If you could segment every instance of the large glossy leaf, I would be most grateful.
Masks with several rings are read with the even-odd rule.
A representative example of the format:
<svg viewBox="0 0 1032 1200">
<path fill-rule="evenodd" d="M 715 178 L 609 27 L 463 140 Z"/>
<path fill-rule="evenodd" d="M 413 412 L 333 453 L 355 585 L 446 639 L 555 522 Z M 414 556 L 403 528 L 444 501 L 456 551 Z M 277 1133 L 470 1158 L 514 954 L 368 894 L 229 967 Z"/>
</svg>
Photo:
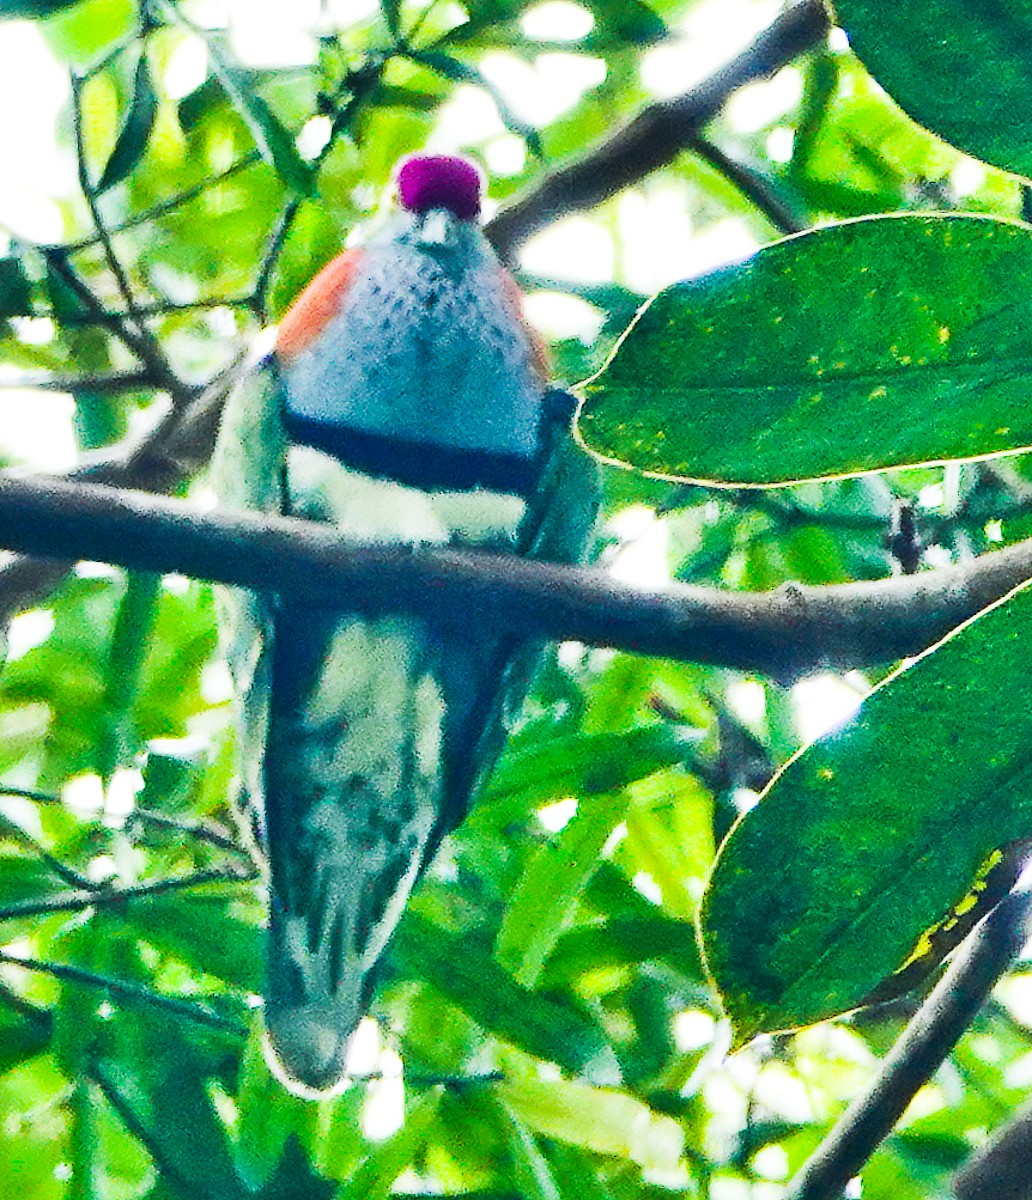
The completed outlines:
<svg viewBox="0 0 1032 1200">
<path fill-rule="evenodd" d="M 1032 835 L 1032 701 L 1027 648 L 1032 637 L 1032 589 L 1026 587 L 967 624 L 874 691 L 851 724 L 805 749 L 777 776 L 758 805 L 737 823 L 721 850 L 703 902 L 703 949 L 740 1043 L 759 1032 L 802 1026 L 860 1005 L 883 979 L 925 948 L 924 934 L 953 909 L 957 911 L 995 849 Z"/>
<path fill-rule="evenodd" d="M 1032 10 L 1023 0 L 912 0 L 904 5 L 888 0 L 835 0 L 836 19 L 849 35 L 851 45 L 878 81 L 912 117 L 967 153 L 999 166 L 1026 175 L 1032 172 Z"/>
<path fill-rule="evenodd" d="M 1032 369 L 1032 229 L 1013 223 L 977 216 L 904 216 L 846 222 L 774 243 L 740 265 L 665 289 L 642 310 L 601 373 L 581 387 L 585 400 L 578 427 L 590 448 L 608 458 L 649 472 L 721 484 L 774 484 L 1011 451 L 1032 445 L 1032 409 L 1027 405 Z"/>
</svg>

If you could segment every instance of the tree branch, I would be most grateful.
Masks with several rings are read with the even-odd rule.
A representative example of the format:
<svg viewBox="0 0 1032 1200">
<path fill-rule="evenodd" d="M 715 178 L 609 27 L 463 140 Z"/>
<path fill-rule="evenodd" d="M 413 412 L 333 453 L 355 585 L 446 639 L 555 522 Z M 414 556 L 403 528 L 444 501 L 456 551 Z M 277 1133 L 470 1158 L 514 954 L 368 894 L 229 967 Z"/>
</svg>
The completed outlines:
<svg viewBox="0 0 1032 1200">
<path fill-rule="evenodd" d="M 257 877 L 254 870 L 230 866 L 196 871 L 188 875 L 167 877 L 162 879 L 118 888 L 60 893 L 45 899 L 12 903 L 0 908 L 0 922 L 62 912 L 75 912 L 93 908 L 108 907 L 141 898 L 218 883 L 247 882 Z"/>
<path fill-rule="evenodd" d="M 86 893 L 94 891 L 101 886 L 74 869 L 68 866 L 51 854 L 12 818 L 0 811 L 0 833 L 5 833 L 20 842 L 54 874 L 65 883 Z"/>
<path fill-rule="evenodd" d="M 919 652 L 1032 575 L 1032 539 L 951 568 L 877 581 L 816 587 L 789 584 L 768 593 L 735 593 L 677 583 L 651 592 L 613 579 L 599 569 L 566 567 L 471 551 L 434 548 L 411 549 L 353 544 L 328 526 L 288 518 L 226 512 L 200 513 L 185 503 L 107 487 L 0 474 L 0 546 L 37 555 L 105 561 L 133 569 L 170 572 L 295 596 L 317 604 L 368 612 L 408 611 L 446 621 L 483 621 L 531 638 L 569 639 L 641 653 L 760 672 L 787 681 L 819 668 L 846 668 L 887 662 Z"/>
<path fill-rule="evenodd" d="M 136 389 L 155 388 L 160 386 L 147 370 L 137 369 L 126 371 L 117 371 L 101 374 L 68 375 L 33 372 L 22 375 L 0 377 L 0 390 L 29 389 L 67 393 L 86 391 L 107 395 Z"/>
<path fill-rule="evenodd" d="M 0 950 L 0 964 L 18 967 L 25 970 L 47 974 L 62 981 L 102 989 L 117 999 L 124 999 L 135 1005 L 143 1005 L 158 1008 L 173 1016 L 203 1024 L 242 1037 L 246 1037 L 246 1026 L 232 1019 L 223 1016 L 204 1004 L 175 998 L 134 983 L 100 975 L 69 964 L 52 963 L 19 956 Z"/>
<path fill-rule="evenodd" d="M 888 1055 L 877 1079 L 849 1108 L 789 1186 L 784 1200 L 836 1200 L 902 1115 L 916 1093 L 943 1062 L 980 1009 L 996 982 L 1026 941 L 1032 906 L 1032 894 L 1024 890 L 1013 892 L 992 911 L 965 944 Z"/>
<path fill-rule="evenodd" d="M 691 146 L 699 131 L 718 113 L 732 93 L 750 82 L 769 77 L 817 43 L 831 26 L 822 0 L 801 0 L 769 26 L 747 50 L 704 82 L 680 96 L 648 106 L 621 129 L 586 153 L 542 179 L 488 222 L 485 231 L 502 259 L 510 259 L 518 246 L 540 228 L 570 212 L 591 208 L 673 160 L 681 151 Z"/>
<path fill-rule="evenodd" d="M 699 135 L 691 140 L 690 147 L 697 155 L 719 172 L 741 192 L 767 219 L 779 232 L 785 235 L 802 232 L 808 227 L 808 223 L 787 201 L 780 193 L 775 183 L 759 171 L 733 158 L 714 143 Z"/>
<path fill-rule="evenodd" d="M 210 456 L 223 403 L 238 374 L 241 358 L 229 363 L 222 373 L 187 405 L 172 405 L 163 417 L 139 441 L 120 444 L 112 454 L 106 450 L 92 454 L 68 474 L 69 478 L 158 492 L 170 490 L 205 464 Z M 58 585 L 72 563 L 23 555 L 0 567 L 0 625 L 4 624 L 19 610 L 39 602 Z"/>
<path fill-rule="evenodd" d="M 179 833 L 192 839 L 202 841 L 223 850 L 248 857 L 249 851 L 224 828 L 206 820 L 184 817 L 175 817 L 150 809 L 134 807 L 124 820 L 125 829 L 131 829 L 135 826 L 150 826 Z M 55 793 L 0 784 L 0 797 L 14 797 L 45 805 L 63 805 L 62 797 Z M 75 887 L 88 887 L 90 883 L 67 879 Z M 0 821 L 5 820 L 0 813 Z M 100 812 L 98 819 L 104 815 Z"/>
<path fill-rule="evenodd" d="M 1028 1200 L 1032 1195 L 1032 1181 L 1029 1174 L 1030 1155 L 1032 1151 L 1032 1100 L 1024 1104 L 995 1134 L 990 1141 L 980 1148 L 956 1173 L 953 1179 L 953 1192 L 957 1200 Z"/>
</svg>

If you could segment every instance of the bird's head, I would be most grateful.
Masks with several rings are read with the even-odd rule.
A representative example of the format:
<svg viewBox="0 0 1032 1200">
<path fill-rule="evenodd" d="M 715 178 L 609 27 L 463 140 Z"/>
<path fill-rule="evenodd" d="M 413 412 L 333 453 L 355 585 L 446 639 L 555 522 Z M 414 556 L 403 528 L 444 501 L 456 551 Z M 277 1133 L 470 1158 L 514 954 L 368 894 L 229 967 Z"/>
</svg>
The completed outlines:
<svg viewBox="0 0 1032 1200">
<path fill-rule="evenodd" d="M 477 223 L 481 210 L 483 181 L 479 169 L 467 159 L 456 156 L 415 155 L 403 161 L 397 172 L 398 199 L 401 210 L 411 218 L 417 244 L 427 249 L 453 247 L 461 241 L 463 229 Z"/>
</svg>

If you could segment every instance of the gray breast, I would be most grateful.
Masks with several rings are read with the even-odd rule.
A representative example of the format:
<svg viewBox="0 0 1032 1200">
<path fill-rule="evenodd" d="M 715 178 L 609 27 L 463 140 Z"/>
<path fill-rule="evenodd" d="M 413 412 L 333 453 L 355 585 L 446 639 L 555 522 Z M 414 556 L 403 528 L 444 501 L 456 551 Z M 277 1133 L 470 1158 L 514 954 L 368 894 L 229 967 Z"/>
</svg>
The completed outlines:
<svg viewBox="0 0 1032 1200">
<path fill-rule="evenodd" d="M 373 244 L 365 251 L 368 268 L 349 290 L 342 308 L 315 343 L 290 362 L 284 371 L 288 415 L 366 434 L 455 451 L 534 458 L 537 446 L 544 388 L 533 370 L 530 344 L 503 291 L 498 265 L 472 238 L 457 247 L 432 253 L 413 245 Z"/>
</svg>

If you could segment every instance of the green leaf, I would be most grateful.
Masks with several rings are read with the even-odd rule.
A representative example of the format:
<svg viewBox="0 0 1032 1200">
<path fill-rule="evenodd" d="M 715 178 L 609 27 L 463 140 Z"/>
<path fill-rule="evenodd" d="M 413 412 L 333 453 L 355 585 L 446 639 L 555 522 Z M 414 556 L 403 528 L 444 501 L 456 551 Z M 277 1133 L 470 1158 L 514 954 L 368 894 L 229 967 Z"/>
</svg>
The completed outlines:
<svg viewBox="0 0 1032 1200">
<path fill-rule="evenodd" d="M 121 919 L 150 943 L 182 960 L 193 968 L 255 993 L 260 993 L 263 987 L 264 937 L 260 928 L 241 919 L 240 912 L 246 906 L 239 887 L 231 884 L 222 888 L 153 895 L 136 901 L 126 909 Z"/>
<path fill-rule="evenodd" d="M 20 259 L 12 257 L 0 258 L 0 319 L 6 319 L 10 317 L 31 314 L 32 310 L 31 293 L 31 285 L 25 273 L 23 264 Z"/>
<path fill-rule="evenodd" d="M 400 32 L 400 20 L 401 0 L 380 0 L 380 10 L 389 33 L 394 40 L 398 39 Z"/>
<path fill-rule="evenodd" d="M 534 1131 L 597 1153 L 625 1158 L 647 1169 L 670 1170 L 676 1168 L 684 1143 L 684 1134 L 677 1122 L 670 1118 L 656 1114 L 644 1104 L 623 1092 L 562 1080 L 522 1079 L 502 1082 L 495 1086 L 498 1097 Z"/>
<path fill-rule="evenodd" d="M 1032 590 L 1026 584 L 876 688 L 848 727 L 811 745 L 788 763 L 755 808 L 738 821 L 721 849 L 702 906 L 703 953 L 741 1044 L 756 1033 L 803 1026 L 859 1006 L 883 979 L 929 951 L 926 933 L 959 918 L 986 886 L 986 870 L 1000 847 L 1032 835 L 1032 691 L 1026 651 L 1032 634 Z"/>
<path fill-rule="evenodd" d="M 1019 0 L 1010 0 L 989 4 L 974 0 L 912 0 L 904 6 L 887 0 L 836 0 L 836 21 L 849 35 L 851 46 L 881 85 L 916 120 L 966 152 L 1008 170 L 1027 175 L 1032 172 L 1032 10 Z"/>
<path fill-rule="evenodd" d="M 602 850 L 613 829 L 625 817 L 630 801 L 628 793 L 621 791 L 579 802 L 576 812 L 563 828 L 533 853 L 511 897 L 498 934 L 495 951 L 498 961 L 509 970 L 521 987 L 534 987 L 561 931 L 567 926 L 576 908 L 578 897 L 600 863 Z"/>
<path fill-rule="evenodd" d="M 603 1076 L 615 1069 L 615 1056 L 597 1026 L 574 1005 L 520 988 L 472 937 L 448 933 L 411 910 L 405 916 L 396 945 L 396 954 L 408 972 L 424 979 L 488 1031 L 545 1060 L 552 1061 L 573 1072 L 588 1071 Z"/>
<path fill-rule="evenodd" d="M 507 752 L 495 769 L 473 815 L 475 821 L 484 813 L 493 814 L 495 807 L 504 805 L 507 810 L 517 804 L 529 808 L 559 798 L 571 796 L 590 796 L 615 790 L 666 768 L 682 764 L 690 752 L 692 733 L 668 724 L 655 724 L 618 733 L 574 734 L 562 737 L 552 736 L 542 743 Z"/>
<path fill-rule="evenodd" d="M 260 153 L 274 168 L 284 183 L 301 195 L 311 198 L 318 196 L 317 182 L 314 171 L 301 157 L 297 150 L 293 136 L 255 89 L 252 81 L 246 73 L 230 63 L 209 42 L 209 48 L 215 73 L 250 132 Z"/>
<path fill-rule="evenodd" d="M 139 19 L 137 0 L 82 0 L 82 2 L 51 7 L 52 18 L 41 27 L 43 35 L 51 49 L 59 58 L 81 64 L 92 63 L 111 49 L 120 40 L 130 36 Z"/>
<path fill-rule="evenodd" d="M 96 1087 L 86 1079 L 78 1078 L 74 1086 L 68 1103 L 72 1122 L 70 1144 L 72 1171 L 71 1183 L 67 1195 L 67 1200 L 99 1200 L 103 1195 L 101 1179 L 99 1129 L 101 1109 Z"/>
<path fill-rule="evenodd" d="M 693 923 L 672 921 L 657 911 L 649 917 L 628 917 L 612 919 L 604 923 L 576 927 L 561 935 L 545 965 L 544 986 L 557 986 L 568 984 L 583 974 L 612 967 L 637 966 L 658 958 L 690 978 L 701 980 L 703 975 Z"/>
<path fill-rule="evenodd" d="M 239 1117 L 234 1130 L 234 1150 L 236 1169 L 251 1190 L 267 1197 L 277 1175 L 283 1183 L 287 1174 L 299 1174 L 295 1194 L 300 1191 L 306 1173 L 311 1174 L 311 1168 L 304 1153 L 304 1147 L 310 1144 L 320 1116 L 320 1106 L 291 1094 L 269 1070 L 262 1048 L 264 1031 L 256 1021 L 245 1051 L 240 1070 L 236 1101 Z"/>
<path fill-rule="evenodd" d="M 657 42 L 670 35 L 664 22 L 644 0 L 587 0 L 586 5 L 595 16 L 599 33 L 606 35 L 607 41 L 643 46 Z"/>
<path fill-rule="evenodd" d="M 805 479 L 855 474 L 896 466 L 977 457 L 1026 448 L 1032 443 L 1032 413 L 1026 401 L 1032 381 L 1032 229 L 1018 224 L 982 217 L 909 215 L 842 223 L 776 242 L 740 265 L 665 289 L 641 311 L 601 373 L 581 387 L 586 399 L 578 424 L 588 447 L 613 461 L 658 474 L 726 485 L 782 484 Z"/>
<path fill-rule="evenodd" d="M 23 18 L 37 18 L 46 17 L 77 4 L 81 0 L 0 0 L 0 19 Z"/>
<path fill-rule="evenodd" d="M 50 1046 L 53 1033 L 53 1018 L 51 1012 L 25 1002 L 0 984 L 0 1074 L 28 1058 L 41 1053 Z"/>
<path fill-rule="evenodd" d="M 515 1112 L 500 1097 L 492 1098 L 492 1105 L 498 1113 L 500 1123 L 505 1124 L 512 1173 L 522 1200 L 562 1200 L 562 1193 L 545 1156 L 537 1144 L 533 1134 Z"/>
<path fill-rule="evenodd" d="M 97 192 L 101 193 L 127 178 L 139 163 L 145 153 L 158 113 L 158 99 L 152 79 L 145 51 L 141 48 L 134 79 L 133 94 L 128 114 L 119 132 L 116 143 L 96 187 Z"/>
<path fill-rule="evenodd" d="M 107 718 L 97 754 L 98 771 L 105 780 L 120 766 L 130 766 L 140 749 L 138 732 L 133 726 L 131 713 L 139 689 L 142 668 L 161 592 L 161 579 L 159 575 L 145 572 L 133 572 L 128 576 L 125 592 L 119 604 L 112 634 L 104 703 Z"/>
<path fill-rule="evenodd" d="M 260 1194 L 260 1200 L 295 1200 L 299 1197 L 309 1200 L 329 1200 L 336 1190 L 332 1182 L 319 1176 L 313 1169 L 297 1139 L 292 1137 L 288 1140 L 282 1157 L 272 1178 Z"/>
<path fill-rule="evenodd" d="M 106 1054 L 93 1065 L 93 1074 L 104 1094 L 134 1134 L 148 1150 L 165 1179 L 179 1197 L 195 1199 L 244 1200 L 250 1195 L 233 1168 L 227 1132 L 217 1115 L 206 1086 L 213 1069 L 198 1043 L 167 1022 L 158 1029 L 136 1021 L 135 1027 L 123 1027 L 119 1033 L 124 1040 L 121 1054 Z"/>
<path fill-rule="evenodd" d="M 386 1140 L 373 1147 L 371 1153 L 355 1173 L 337 1193 L 338 1200 L 384 1200 L 391 1195 L 394 1182 L 415 1159 L 435 1120 L 442 1095 L 436 1089 L 418 1098 L 406 1114 L 404 1123 L 399 1130 Z"/>
</svg>

